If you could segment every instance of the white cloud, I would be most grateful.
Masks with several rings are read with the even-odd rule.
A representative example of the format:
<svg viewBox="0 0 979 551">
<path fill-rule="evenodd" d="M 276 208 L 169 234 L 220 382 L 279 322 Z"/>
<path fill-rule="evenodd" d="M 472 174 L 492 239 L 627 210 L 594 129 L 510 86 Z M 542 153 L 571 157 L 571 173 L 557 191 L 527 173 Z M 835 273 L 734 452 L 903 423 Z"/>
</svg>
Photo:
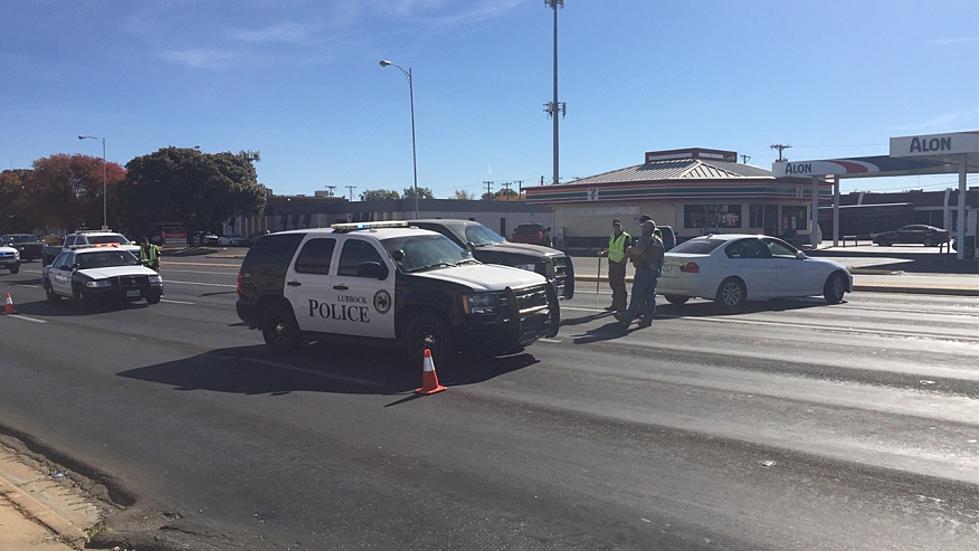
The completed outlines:
<svg viewBox="0 0 979 551">
<path fill-rule="evenodd" d="M 970 37 L 954 37 L 936 39 L 929 42 L 929 44 L 934 45 L 948 45 L 965 43 L 974 42 L 979 42 L 979 36 L 972 36 Z"/>
<path fill-rule="evenodd" d="M 941 114 L 920 122 L 890 127 L 894 130 L 912 132 L 921 132 L 934 130 L 941 131 L 952 130 L 954 126 L 959 125 L 971 124 L 979 119 L 979 106 L 975 108 Z"/>
<path fill-rule="evenodd" d="M 237 56 L 232 52 L 220 50 L 198 48 L 194 49 L 163 50 L 156 53 L 159 58 L 165 61 L 176 64 L 194 68 L 219 68 L 225 66 Z"/>
<path fill-rule="evenodd" d="M 239 40 L 252 43 L 291 43 L 296 44 L 308 42 L 313 35 L 313 29 L 309 26 L 293 22 L 285 22 L 261 28 L 253 29 L 242 29 L 234 32 L 233 36 Z"/>
</svg>

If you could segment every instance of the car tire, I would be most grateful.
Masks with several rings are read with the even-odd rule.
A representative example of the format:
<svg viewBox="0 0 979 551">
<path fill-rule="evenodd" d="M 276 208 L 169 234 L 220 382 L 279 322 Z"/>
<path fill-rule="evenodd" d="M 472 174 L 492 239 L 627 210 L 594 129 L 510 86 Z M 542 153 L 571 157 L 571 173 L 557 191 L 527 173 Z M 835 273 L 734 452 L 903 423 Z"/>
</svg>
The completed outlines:
<svg viewBox="0 0 979 551">
<path fill-rule="evenodd" d="M 15 266 L 9 268 L 10 275 L 11 274 L 15 274 L 19 273 L 19 269 L 20 269 L 19 265 L 15 265 Z"/>
<path fill-rule="evenodd" d="M 275 304 L 265 310 L 262 316 L 260 325 L 265 343 L 274 351 L 280 353 L 290 353 L 295 351 L 302 345 L 302 335 L 292 310 L 283 304 Z"/>
<path fill-rule="evenodd" d="M 839 272 L 835 272 L 829 276 L 824 286 L 824 298 L 828 304 L 838 304 L 842 301 L 846 291 L 846 283 L 844 275 Z"/>
<path fill-rule="evenodd" d="M 682 305 L 689 301 L 691 297 L 687 296 L 671 295 L 664 295 L 665 299 L 671 304 L 676 305 Z"/>
<path fill-rule="evenodd" d="M 83 287 L 77 285 L 74 289 L 74 298 L 76 307 L 79 311 L 83 312 L 88 310 L 91 303 L 91 299 L 87 297 Z"/>
<path fill-rule="evenodd" d="M 146 296 L 145 300 L 149 305 L 153 305 L 157 304 L 161 301 L 162 295 L 159 293 L 151 293 Z"/>
<path fill-rule="evenodd" d="M 53 304 L 57 304 L 61 301 L 61 297 L 54 292 L 50 285 L 46 285 L 44 288 L 46 293 L 46 297 L 48 302 Z"/>
<path fill-rule="evenodd" d="M 719 285 L 715 300 L 726 308 L 733 309 L 740 308 L 745 304 L 747 297 L 747 292 L 744 283 L 736 277 L 732 277 L 725 280 Z"/>
<path fill-rule="evenodd" d="M 421 368 L 424 357 L 425 340 L 431 338 L 431 348 L 433 359 L 436 365 L 451 366 L 457 362 L 459 352 L 450 329 L 443 321 L 431 314 L 421 313 L 412 318 L 405 328 L 403 346 L 408 364 L 412 369 Z"/>
</svg>

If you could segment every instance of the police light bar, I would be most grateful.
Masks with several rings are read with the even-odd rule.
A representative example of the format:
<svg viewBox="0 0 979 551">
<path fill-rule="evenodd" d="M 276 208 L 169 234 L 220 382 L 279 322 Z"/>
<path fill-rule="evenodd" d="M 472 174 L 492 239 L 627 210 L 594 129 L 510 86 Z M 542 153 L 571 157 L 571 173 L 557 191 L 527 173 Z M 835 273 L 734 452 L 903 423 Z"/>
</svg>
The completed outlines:
<svg viewBox="0 0 979 551">
<path fill-rule="evenodd" d="M 335 231 L 340 232 L 347 232 L 361 230 L 367 230 L 383 228 L 405 228 L 409 227 L 408 223 L 404 221 L 385 221 L 381 222 L 342 223 L 334 224 L 330 227 Z"/>
</svg>

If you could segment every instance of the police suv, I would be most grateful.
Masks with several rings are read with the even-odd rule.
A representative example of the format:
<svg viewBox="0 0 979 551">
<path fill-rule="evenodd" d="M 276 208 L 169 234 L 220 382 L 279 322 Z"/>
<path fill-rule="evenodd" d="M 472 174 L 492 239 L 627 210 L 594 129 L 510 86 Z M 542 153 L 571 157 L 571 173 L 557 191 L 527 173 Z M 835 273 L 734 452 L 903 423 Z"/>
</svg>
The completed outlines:
<svg viewBox="0 0 979 551">
<path fill-rule="evenodd" d="M 286 352 L 299 348 L 306 336 L 330 335 L 344 341 L 396 344 L 406 352 L 410 361 L 420 363 L 426 340 L 437 360 L 451 363 L 460 351 L 479 350 L 494 356 L 516 352 L 539 338 L 557 334 L 561 319 L 556 289 L 542 275 L 510 267 L 481 264 L 466 250 L 439 233 L 408 226 L 404 221 L 333 225 L 330 229 L 293 230 L 263 236 L 249 249 L 238 276 L 236 312 L 249 327 L 261 329 L 266 343 L 275 351 Z"/>
</svg>

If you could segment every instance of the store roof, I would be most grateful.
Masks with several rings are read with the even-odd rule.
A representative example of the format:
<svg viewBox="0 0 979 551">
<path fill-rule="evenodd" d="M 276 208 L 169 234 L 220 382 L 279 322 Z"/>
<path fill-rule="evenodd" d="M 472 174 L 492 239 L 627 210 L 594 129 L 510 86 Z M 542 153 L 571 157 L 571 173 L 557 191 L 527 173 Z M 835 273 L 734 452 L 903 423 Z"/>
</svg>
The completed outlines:
<svg viewBox="0 0 979 551">
<path fill-rule="evenodd" d="M 702 154 L 700 149 L 670 151 L 670 156 L 674 157 L 689 153 L 683 158 L 660 159 L 654 151 L 646 154 L 647 162 L 567 182 L 564 184 L 582 185 L 636 182 L 672 181 L 685 179 L 696 180 L 765 179 L 775 179 L 774 175 L 771 171 L 758 167 L 726 160 L 700 158 Z"/>
</svg>

